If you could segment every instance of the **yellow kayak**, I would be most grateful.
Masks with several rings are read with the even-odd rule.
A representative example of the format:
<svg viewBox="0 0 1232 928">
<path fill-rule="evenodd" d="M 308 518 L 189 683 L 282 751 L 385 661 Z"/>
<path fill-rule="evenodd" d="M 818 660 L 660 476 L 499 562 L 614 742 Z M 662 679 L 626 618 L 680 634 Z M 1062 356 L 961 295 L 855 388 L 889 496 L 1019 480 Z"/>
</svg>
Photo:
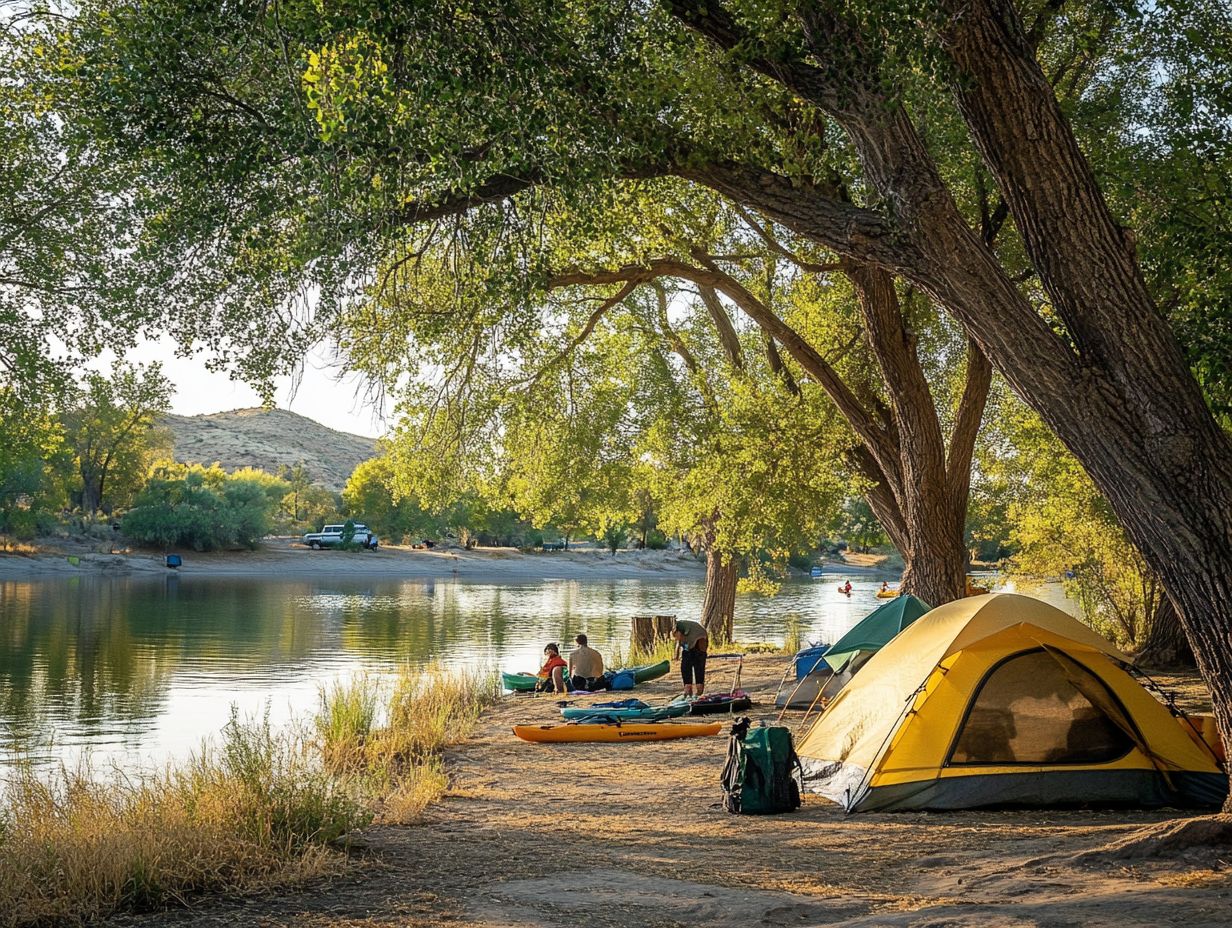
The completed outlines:
<svg viewBox="0 0 1232 928">
<path fill-rule="evenodd" d="M 676 723 L 672 722 L 652 723 L 629 722 L 624 724 L 612 723 L 574 724 L 513 725 L 513 733 L 522 740 L 543 743 L 598 742 L 612 743 L 630 741 L 655 741 L 679 738 L 717 735 L 723 727 L 722 723 Z"/>
<path fill-rule="evenodd" d="M 902 591 L 898 589 L 888 589 L 886 590 L 878 591 L 876 594 L 876 598 L 881 599 L 893 599 L 900 595 Z"/>
</svg>

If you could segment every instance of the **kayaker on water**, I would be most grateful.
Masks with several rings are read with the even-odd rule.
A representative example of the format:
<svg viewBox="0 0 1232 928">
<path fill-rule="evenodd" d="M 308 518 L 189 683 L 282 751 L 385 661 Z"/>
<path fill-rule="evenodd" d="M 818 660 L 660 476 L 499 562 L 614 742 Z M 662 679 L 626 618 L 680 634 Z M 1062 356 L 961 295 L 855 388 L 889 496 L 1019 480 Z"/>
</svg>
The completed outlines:
<svg viewBox="0 0 1232 928">
<path fill-rule="evenodd" d="M 672 635 L 681 650 L 681 669 L 685 696 L 702 696 L 704 691 L 706 658 L 709 644 L 707 631 L 700 623 L 690 620 L 680 620 L 675 623 Z"/>
<path fill-rule="evenodd" d="M 588 637 L 584 634 L 578 634 L 574 640 L 578 646 L 571 652 L 568 662 L 570 681 L 573 688 L 591 691 L 603 688 L 604 663 L 600 652 L 588 646 Z"/>
<path fill-rule="evenodd" d="M 538 673 L 539 680 L 535 687 L 535 692 L 546 692 L 565 693 L 564 673 L 567 665 L 559 653 L 559 646 L 555 643 L 549 643 L 544 650 L 546 661 Z"/>
</svg>

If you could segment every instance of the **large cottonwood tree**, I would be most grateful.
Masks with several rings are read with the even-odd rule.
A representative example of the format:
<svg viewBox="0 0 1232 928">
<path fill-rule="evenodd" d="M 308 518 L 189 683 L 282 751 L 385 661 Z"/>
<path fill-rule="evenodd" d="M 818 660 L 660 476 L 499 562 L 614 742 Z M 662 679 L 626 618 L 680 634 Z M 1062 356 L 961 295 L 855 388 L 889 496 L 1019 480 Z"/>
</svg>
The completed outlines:
<svg viewBox="0 0 1232 928">
<path fill-rule="evenodd" d="M 378 265 L 413 228 L 517 219 L 521 193 L 544 184 L 582 196 L 596 178 L 674 175 L 708 187 L 850 261 L 904 279 L 944 307 L 1082 463 L 1170 593 L 1213 695 L 1222 732 L 1232 738 L 1232 446 L 1216 423 L 1138 264 L 1136 240 L 1113 212 L 1042 64 L 1096 13 L 1129 22 L 1139 11 L 1088 3 L 943 0 L 925 12 L 903 4 L 666 0 L 660 7 L 637 2 L 399 3 L 196 5 L 95 0 L 71 26 L 63 97 L 75 99 L 116 163 L 140 162 L 146 183 L 132 195 L 134 221 L 149 235 L 145 253 L 172 296 L 215 306 L 183 334 L 227 343 L 257 334 L 263 350 L 244 356 L 250 370 L 260 370 L 305 338 L 304 317 L 290 312 L 311 282 L 321 323 L 360 275 Z M 968 155 L 976 155 L 1016 233 L 1012 243 L 991 245 L 959 178 Z M 846 176 L 853 200 L 834 197 L 829 171 Z"/>
</svg>

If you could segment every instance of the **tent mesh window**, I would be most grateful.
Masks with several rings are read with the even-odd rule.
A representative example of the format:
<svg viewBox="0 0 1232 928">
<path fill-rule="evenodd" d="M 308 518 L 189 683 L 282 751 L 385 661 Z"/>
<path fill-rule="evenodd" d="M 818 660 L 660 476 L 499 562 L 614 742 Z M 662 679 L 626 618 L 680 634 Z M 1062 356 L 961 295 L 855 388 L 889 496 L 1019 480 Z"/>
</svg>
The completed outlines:
<svg viewBox="0 0 1232 928">
<path fill-rule="evenodd" d="M 1065 666 L 1044 650 L 1036 650 L 1012 656 L 993 668 L 979 687 L 965 717 L 949 759 L 951 765 L 1028 764 L 1086 764 L 1108 762 L 1124 756 L 1133 746 L 1132 739 L 1082 692 L 1097 692 L 1115 703 L 1115 698 L 1100 679 L 1075 661 Z"/>
</svg>

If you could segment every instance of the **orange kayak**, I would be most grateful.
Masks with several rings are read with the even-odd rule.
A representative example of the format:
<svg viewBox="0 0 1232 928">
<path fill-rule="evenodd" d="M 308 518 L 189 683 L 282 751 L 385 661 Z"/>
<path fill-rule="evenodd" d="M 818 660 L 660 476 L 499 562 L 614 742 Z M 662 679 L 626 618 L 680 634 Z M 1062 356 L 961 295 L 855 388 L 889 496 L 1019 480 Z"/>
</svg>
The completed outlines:
<svg viewBox="0 0 1232 928">
<path fill-rule="evenodd" d="M 630 722 L 622 724 L 608 723 L 574 724 L 518 725 L 512 729 L 516 736 L 526 741 L 545 743 L 655 741 L 689 737 L 717 735 L 723 727 L 722 723 L 647 723 Z"/>
</svg>

